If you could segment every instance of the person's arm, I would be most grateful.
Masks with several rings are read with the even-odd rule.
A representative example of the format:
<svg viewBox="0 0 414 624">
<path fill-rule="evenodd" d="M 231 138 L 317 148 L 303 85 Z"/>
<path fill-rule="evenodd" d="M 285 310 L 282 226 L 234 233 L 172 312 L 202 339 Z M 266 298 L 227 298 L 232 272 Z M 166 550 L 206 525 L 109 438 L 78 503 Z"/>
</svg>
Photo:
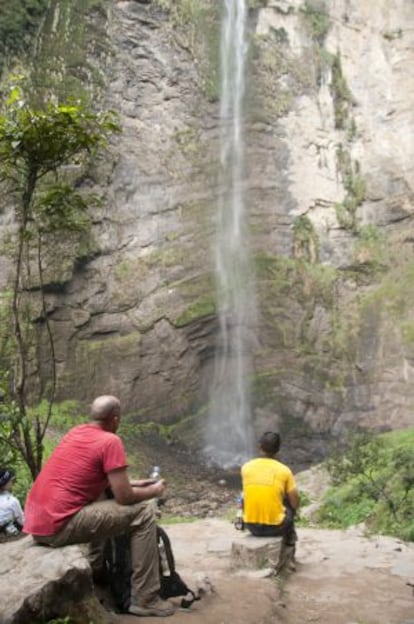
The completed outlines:
<svg viewBox="0 0 414 624">
<path fill-rule="evenodd" d="M 16 497 L 12 496 L 11 499 L 11 509 L 13 516 L 13 520 L 16 521 L 19 525 L 23 526 L 24 522 L 24 515 L 19 501 Z"/>
<path fill-rule="evenodd" d="M 133 486 L 129 480 L 126 468 L 121 468 L 108 473 L 108 481 L 114 497 L 117 502 L 122 505 L 128 505 L 154 498 L 161 497 L 165 489 L 165 480 L 153 482 L 153 480 L 143 480 L 135 482 Z"/>
<path fill-rule="evenodd" d="M 147 479 L 130 479 L 130 483 L 132 487 L 138 487 L 147 486 L 156 482 L 158 480 L 150 478 L 145 478 Z"/>
<path fill-rule="evenodd" d="M 293 510 L 297 510 L 299 506 L 300 502 L 300 498 L 295 479 L 293 474 L 289 468 L 288 470 L 287 477 L 285 486 L 286 496 L 288 500 L 289 504 Z"/>
<path fill-rule="evenodd" d="M 289 503 L 293 510 L 297 510 L 299 506 L 300 502 L 300 498 L 298 490 L 295 488 L 287 492 L 287 496 Z"/>
</svg>

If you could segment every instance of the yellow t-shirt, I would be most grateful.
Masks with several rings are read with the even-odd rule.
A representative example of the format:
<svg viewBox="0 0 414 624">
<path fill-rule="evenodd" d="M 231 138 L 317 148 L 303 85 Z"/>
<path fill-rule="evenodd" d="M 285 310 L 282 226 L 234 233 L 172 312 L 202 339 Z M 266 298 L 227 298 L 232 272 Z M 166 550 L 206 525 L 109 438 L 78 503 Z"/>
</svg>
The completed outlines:
<svg viewBox="0 0 414 624">
<path fill-rule="evenodd" d="M 243 517 L 245 522 L 269 525 L 278 525 L 282 523 L 285 517 L 285 507 L 282 502 L 285 494 L 296 488 L 294 476 L 288 467 L 275 459 L 267 458 L 256 458 L 244 464 L 241 469 L 244 501 L 244 508 Z"/>
</svg>

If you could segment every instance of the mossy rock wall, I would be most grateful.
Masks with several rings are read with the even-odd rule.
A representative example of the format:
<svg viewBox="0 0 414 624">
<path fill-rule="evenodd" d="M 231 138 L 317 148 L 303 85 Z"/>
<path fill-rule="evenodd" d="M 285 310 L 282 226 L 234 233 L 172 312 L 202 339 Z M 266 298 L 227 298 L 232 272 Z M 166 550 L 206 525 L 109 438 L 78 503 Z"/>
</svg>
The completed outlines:
<svg viewBox="0 0 414 624">
<path fill-rule="evenodd" d="M 336 2 L 249 2 L 245 116 L 245 171 L 243 176 L 251 256 L 254 261 L 258 313 L 254 359 L 254 407 L 276 413 L 286 431 L 299 430 L 299 423 L 322 440 L 346 427 L 367 426 L 377 428 L 405 426 L 413 414 L 412 368 L 413 321 L 411 299 L 413 204 L 411 165 L 414 156 L 406 104 L 414 99 L 408 74 L 413 58 L 406 42 L 414 10 L 402 2 L 388 11 L 386 0 L 352 7 L 346 1 Z M 122 395 L 125 408 L 139 419 L 171 423 L 200 412 L 207 401 L 218 328 L 213 252 L 218 189 L 220 135 L 219 120 L 219 49 L 221 9 L 213 0 L 71 3 L 52 1 L 36 43 L 31 75 L 35 89 L 88 98 L 96 106 L 119 111 L 123 133 L 113 141 L 107 154 L 96 161 L 82 182 L 104 200 L 93 209 L 92 253 L 74 265 L 74 274 L 48 296 L 49 313 L 58 345 L 58 398 L 76 398 L 87 403 L 97 393 L 109 391 Z M 49 360 L 41 338 L 39 352 L 40 389 L 45 387 Z M 367 63 L 361 63 L 361 49 L 367 56 Z"/>
</svg>

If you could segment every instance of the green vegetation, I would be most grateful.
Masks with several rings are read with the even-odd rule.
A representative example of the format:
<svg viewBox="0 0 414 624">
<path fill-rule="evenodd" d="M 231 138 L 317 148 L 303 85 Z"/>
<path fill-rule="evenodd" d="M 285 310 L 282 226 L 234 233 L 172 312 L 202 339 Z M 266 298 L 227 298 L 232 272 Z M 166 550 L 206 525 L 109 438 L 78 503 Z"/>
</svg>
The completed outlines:
<svg viewBox="0 0 414 624">
<path fill-rule="evenodd" d="M 104 74 L 102 68 L 94 59 L 100 59 L 110 54 L 106 25 L 107 13 L 112 3 L 108 0 L 15 0 L 11 2 L 3 2 L 0 17 L 0 73 L 5 67 L 14 68 L 17 63 L 26 68 L 30 66 L 30 79 L 33 94 L 41 101 L 52 93 L 61 100 L 66 101 L 69 96 L 94 102 L 104 83 Z"/>
<path fill-rule="evenodd" d="M 388 261 L 385 235 L 380 229 L 373 225 L 360 226 L 357 232 L 357 237 L 354 248 L 354 259 L 358 267 L 364 267 L 365 271 L 375 274 L 383 270 L 387 267 Z"/>
<path fill-rule="evenodd" d="M 310 504 L 312 502 L 309 496 L 306 492 L 302 491 L 300 491 L 300 500 L 301 506 L 305 507 L 306 506 Z"/>
<path fill-rule="evenodd" d="M 216 305 L 214 299 L 211 295 L 206 295 L 199 298 L 185 309 L 178 317 L 174 322 L 175 327 L 181 327 L 190 323 L 194 320 L 211 314 L 215 313 L 216 309 Z"/>
<path fill-rule="evenodd" d="M 414 345 L 414 321 L 410 320 L 406 320 L 408 321 L 405 321 L 401 324 L 402 334 L 404 341 L 405 345 Z"/>
<path fill-rule="evenodd" d="M 311 86 L 311 78 L 309 72 L 304 70 L 302 61 L 292 54 L 287 46 L 288 36 L 285 30 L 283 28 L 270 31 L 267 35 L 257 35 L 252 38 L 250 45 L 250 59 L 252 79 L 248 86 L 247 101 L 247 108 L 251 107 L 252 118 L 260 120 L 273 119 L 284 115 L 290 110 L 295 96 Z M 285 80 L 288 75 L 290 80 Z"/>
<path fill-rule="evenodd" d="M 48 5 L 48 9 L 34 51 L 30 72 L 30 79 L 33 86 L 33 94 L 37 97 L 39 102 L 49 98 L 51 93 L 60 101 L 65 102 L 72 97 L 89 103 L 96 102 L 100 96 L 106 80 L 104 65 L 104 61 L 111 53 L 107 27 L 107 16 L 112 4 L 111 0 L 52 0 Z"/>
<path fill-rule="evenodd" d="M 263 279 L 269 279 L 275 282 L 275 286 L 281 289 L 285 286 L 289 287 L 292 284 L 296 268 L 296 261 L 288 257 L 273 255 L 263 252 L 256 255 L 254 259 L 255 263 L 256 272 L 259 277 Z"/>
<path fill-rule="evenodd" d="M 342 144 L 339 144 L 336 153 L 338 170 L 342 177 L 344 187 L 346 195 L 343 201 L 335 205 L 337 218 L 340 225 L 344 228 L 357 232 L 357 227 L 356 214 L 357 208 L 364 202 L 366 191 L 366 182 L 360 172 L 360 166 L 358 161 L 353 161 L 348 150 L 344 148 Z"/>
<path fill-rule="evenodd" d="M 330 70 L 331 78 L 331 83 L 330 88 L 334 106 L 335 128 L 347 130 L 347 138 L 351 141 L 355 137 L 356 131 L 355 119 L 350 118 L 350 111 L 354 103 L 354 99 L 343 74 L 340 54 L 331 54 L 324 46 L 326 37 L 329 31 L 331 24 L 329 16 L 323 5 L 318 7 L 313 6 L 310 2 L 306 2 L 300 11 L 306 28 L 314 44 L 313 49 L 313 54 L 316 70 L 316 74 L 317 84 L 321 84 L 323 74 Z"/>
<path fill-rule="evenodd" d="M 407 353 L 411 355 L 414 343 L 414 324 L 412 320 L 412 312 L 414 304 L 414 264 L 408 261 L 398 264 L 403 258 L 404 249 L 401 245 L 397 247 L 393 241 L 397 257 L 392 256 L 391 245 L 386 247 L 379 269 L 375 272 L 378 282 L 375 287 L 359 296 L 359 317 L 362 318 L 366 315 L 380 315 L 382 320 L 383 336 L 391 330 L 393 343 L 397 339 Z M 384 271 L 384 264 L 389 270 Z"/>
<path fill-rule="evenodd" d="M 27 53 L 39 28 L 42 19 L 46 13 L 49 4 L 49 0 L 13 0 L 13 2 L 4 1 L 1 5 L 0 20 L 0 73 L 2 72 L 5 62 L 23 54 Z"/>
<path fill-rule="evenodd" d="M 330 28 L 331 24 L 329 17 L 327 14 L 326 10 L 314 6 L 309 2 L 305 2 L 304 6 L 300 10 L 302 16 L 311 38 L 321 46 L 322 46 Z"/>
<path fill-rule="evenodd" d="M 188 257 L 188 250 L 181 244 L 176 243 L 174 246 L 170 242 L 170 245 L 166 246 L 162 249 L 155 249 L 150 253 L 142 258 L 143 260 L 150 269 L 161 268 L 166 268 L 175 266 L 179 264 L 185 264 L 185 262 Z"/>
<path fill-rule="evenodd" d="M 402 322 L 404 323 L 411 314 L 414 303 L 414 267 L 413 263 L 408 263 L 395 271 L 385 275 L 383 279 L 376 289 L 366 293 L 361 299 L 361 306 L 366 308 L 371 307 L 378 309 L 383 309 L 392 320 L 394 324 Z"/>
<path fill-rule="evenodd" d="M 220 33 L 221 3 L 214 1 L 207 3 L 200 0 L 152 0 L 152 5 L 169 13 L 169 18 L 172 29 L 171 35 L 175 43 L 180 47 L 188 51 L 197 62 L 198 68 L 202 82 L 202 88 L 209 101 L 216 101 L 220 96 Z"/>
<path fill-rule="evenodd" d="M 23 505 L 32 481 L 32 477 L 28 465 L 23 459 L 22 454 L 18 452 L 15 446 L 10 444 L 9 440 L 13 423 L 7 418 L 7 414 L 2 414 L 0 421 L 0 455 L 3 464 L 13 468 L 16 475 L 16 480 L 13 487 L 13 492 Z M 75 425 L 86 422 L 87 418 L 81 405 L 76 401 L 67 401 L 53 405 L 47 434 L 42 441 L 43 460 L 48 458 L 62 435 Z M 30 424 L 31 429 L 34 430 L 37 422 L 45 422 L 48 416 L 49 408 L 49 403 L 45 400 L 40 403 L 27 409 L 26 417 Z M 4 396 L 4 385 L 0 389 L 0 395 Z"/>
<path fill-rule="evenodd" d="M 348 142 L 349 143 L 353 143 L 352 142 L 355 138 L 357 134 L 357 128 L 356 123 L 354 118 L 353 117 L 349 119 L 349 122 L 347 126 L 346 138 Z"/>
<path fill-rule="evenodd" d="M 295 218 L 293 225 L 294 238 L 293 247 L 293 256 L 298 259 L 301 258 L 313 264 L 317 262 L 319 258 L 319 237 L 310 219 L 305 215 Z"/>
<path fill-rule="evenodd" d="M 318 7 L 314 6 L 308 1 L 299 9 L 299 16 L 301 17 L 304 27 L 310 38 L 312 43 L 310 52 L 313 58 L 313 63 L 315 68 L 316 80 L 317 85 L 322 84 L 322 77 L 326 71 L 331 67 L 333 55 L 327 51 L 324 47 L 325 40 L 331 26 L 330 18 L 324 4 L 319 5 Z M 306 65 L 309 69 L 309 59 L 306 59 Z M 302 62 L 305 63 L 305 58 Z"/>
<path fill-rule="evenodd" d="M 333 307 L 334 289 L 338 274 L 334 267 L 301 259 L 293 259 L 282 256 L 274 256 L 264 253 L 255 256 L 256 272 L 269 295 L 286 295 L 290 297 L 294 297 L 303 302 L 308 301 L 320 302 L 326 307 Z"/>
<path fill-rule="evenodd" d="M 168 425 L 152 421 L 147 419 L 146 412 L 145 410 L 137 414 L 130 414 L 126 415 L 122 418 L 119 430 L 119 434 L 125 439 L 131 440 L 132 439 L 154 434 L 168 442 L 171 440 L 174 425 Z M 145 422 L 136 422 L 134 418 L 146 416 Z"/>
<path fill-rule="evenodd" d="M 300 493 L 300 506 L 297 513 L 295 520 L 296 526 L 305 527 L 311 525 L 311 521 L 307 518 L 301 516 L 301 509 L 308 506 L 313 502 L 309 495 L 304 491 L 300 489 L 299 495 Z"/>
<path fill-rule="evenodd" d="M 359 330 L 358 306 L 348 305 L 343 308 L 337 306 L 337 291 L 338 283 L 342 276 L 334 267 L 317 262 L 313 263 L 305 260 L 260 254 L 255 259 L 261 309 L 272 336 L 271 349 L 286 349 L 301 356 L 301 374 L 308 375 L 319 388 L 338 394 L 338 401 L 343 390 L 347 367 L 355 358 L 355 338 Z M 261 373 L 255 377 L 254 384 L 255 396 L 277 402 L 284 399 L 279 394 L 278 384 L 283 376 L 283 370 L 270 370 Z M 260 359 L 261 353 L 255 355 Z"/>
<path fill-rule="evenodd" d="M 345 129 L 347 121 L 349 117 L 349 111 L 354 102 L 353 97 L 342 71 L 341 59 L 339 54 L 332 57 L 331 71 L 332 73 L 331 92 L 333 97 L 335 117 L 335 128 L 340 129 Z"/>
<path fill-rule="evenodd" d="M 75 400 L 68 400 L 66 401 L 54 404 L 50 422 L 51 431 L 60 435 L 65 433 L 72 427 L 76 425 L 81 424 L 87 421 L 87 416 L 81 404 Z M 49 407 L 47 401 L 44 400 L 35 406 L 29 408 L 28 412 L 32 419 L 40 418 L 44 419 L 46 417 Z"/>
<path fill-rule="evenodd" d="M 268 0 L 247 0 L 247 5 L 248 9 L 258 9 L 266 7 L 268 4 Z"/>
<path fill-rule="evenodd" d="M 56 355 L 45 295 L 48 290 L 55 288 L 63 280 L 58 268 L 66 259 L 72 267 L 86 247 L 84 235 L 88 235 L 90 220 L 87 211 L 89 205 L 97 199 L 93 196 L 86 197 L 77 190 L 77 179 L 68 179 L 66 173 L 69 166 L 76 167 L 80 178 L 85 173 L 92 156 L 105 146 L 108 136 L 119 129 L 113 113 L 107 112 L 96 114 L 81 104 L 57 105 L 49 101 L 39 108 L 31 107 L 18 82 L 10 78 L 11 86 L 4 88 L 7 95 L 0 108 L 0 172 L 1 188 L 8 204 L 13 206 L 17 229 L 10 249 L 15 270 L 10 301 L 11 336 L 3 341 L 2 366 L 9 371 L 3 382 L 3 412 L 6 425 L 2 432 L 3 442 L 23 457 L 34 479 L 40 470 L 43 456 L 43 440 L 51 418 L 56 386 Z M 49 379 L 47 386 L 40 389 L 39 398 L 48 398 L 49 409 L 45 418 L 37 414 L 32 421 L 27 408 L 33 401 L 33 376 L 36 370 L 36 362 L 42 362 L 44 377 Z M 42 327 L 43 341 L 38 339 Z M 36 352 L 42 342 L 41 353 Z"/>
<path fill-rule="evenodd" d="M 279 390 L 278 384 L 278 380 L 283 371 L 279 369 L 269 369 L 271 370 L 262 371 L 254 376 L 251 382 L 253 396 L 256 397 L 256 401 L 259 406 L 273 403 Z M 281 332 L 282 335 L 280 339 L 281 343 L 286 344 L 289 342 L 289 338 L 283 335 L 282 329 Z"/>
<path fill-rule="evenodd" d="M 318 387 L 337 396 L 338 402 L 342 402 L 347 381 L 360 351 L 361 340 L 365 340 L 381 326 L 388 336 L 388 326 L 394 332 L 400 330 L 401 340 L 410 349 L 414 339 L 414 325 L 411 321 L 410 312 L 414 304 L 413 287 L 414 271 L 410 265 L 399 266 L 388 279 L 383 269 L 392 263 L 388 243 L 377 229 L 371 226 L 364 226 L 357 231 L 354 244 L 354 261 L 351 269 L 339 271 L 331 266 L 305 260 L 260 253 L 254 258 L 262 314 L 272 336 L 271 344 L 255 355 L 259 359 L 269 350 L 286 349 L 301 356 L 301 374 L 305 374 Z M 260 373 L 254 380 L 255 396 L 268 398 L 272 401 L 280 401 L 278 384 L 283 377 L 283 371 L 275 370 Z M 356 296 L 348 297 L 345 305 L 339 305 L 337 290 L 345 281 L 355 287 Z M 358 288 L 359 284 L 372 284 L 374 276 L 378 285 L 364 293 Z M 373 368 L 368 367 L 358 374 L 367 382 Z M 306 242 L 308 230 L 305 223 L 303 229 L 303 237 Z"/>
<path fill-rule="evenodd" d="M 388 31 L 384 32 L 382 36 L 388 41 L 394 41 L 394 40 L 402 38 L 403 34 L 403 30 L 401 28 L 393 31 Z"/>
<path fill-rule="evenodd" d="M 342 528 L 365 521 L 368 530 L 373 532 L 392 535 L 410 541 L 414 541 L 414 428 L 385 434 L 374 437 L 366 433 L 359 433 L 351 437 L 344 452 L 343 448 L 333 455 L 327 463 L 327 467 L 332 479 L 333 485 L 327 493 L 322 506 L 319 511 L 319 521 L 327 526 Z"/>
<path fill-rule="evenodd" d="M 194 24 L 199 18 L 203 6 L 201 0 L 153 0 L 153 4 L 161 9 L 170 13 L 170 18 L 174 26 L 182 26 Z"/>
<path fill-rule="evenodd" d="M 184 306 L 170 314 L 170 320 L 177 328 L 188 324 L 194 320 L 208 315 L 214 313 L 216 309 L 216 301 L 215 288 L 213 276 L 209 273 L 208 273 L 184 279 L 170 284 L 171 288 L 177 289 L 180 293 L 184 302 Z"/>
</svg>

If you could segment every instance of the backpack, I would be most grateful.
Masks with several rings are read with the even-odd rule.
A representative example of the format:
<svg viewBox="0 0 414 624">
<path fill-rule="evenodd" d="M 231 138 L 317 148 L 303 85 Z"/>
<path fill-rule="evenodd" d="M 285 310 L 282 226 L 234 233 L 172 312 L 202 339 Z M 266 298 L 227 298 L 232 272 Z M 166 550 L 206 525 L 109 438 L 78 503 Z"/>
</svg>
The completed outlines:
<svg viewBox="0 0 414 624">
<path fill-rule="evenodd" d="M 170 540 L 168 535 L 164 529 L 157 525 L 157 534 L 159 558 L 160 570 L 160 597 L 163 599 L 180 596 L 185 596 L 181 601 L 181 608 L 189 608 L 193 602 L 200 599 L 199 595 L 196 595 L 194 591 L 189 588 L 175 569 L 175 562 Z"/>
<path fill-rule="evenodd" d="M 105 580 L 109 585 L 115 608 L 120 613 L 127 613 L 130 605 L 130 581 L 132 573 L 132 566 L 130 548 L 130 539 L 128 535 L 120 535 L 106 540 L 104 548 L 104 560 Z"/>
<path fill-rule="evenodd" d="M 107 581 L 110 587 L 116 610 L 121 613 L 127 613 L 130 605 L 130 581 L 132 573 L 132 567 L 130 545 L 130 539 L 128 535 L 120 535 L 106 540 L 104 551 L 104 562 Z M 175 562 L 170 540 L 165 530 L 157 525 L 157 536 L 160 576 L 160 598 L 165 599 L 180 596 L 184 596 L 181 601 L 181 608 L 189 608 L 195 600 L 200 599 L 186 584 L 175 569 Z"/>
</svg>

